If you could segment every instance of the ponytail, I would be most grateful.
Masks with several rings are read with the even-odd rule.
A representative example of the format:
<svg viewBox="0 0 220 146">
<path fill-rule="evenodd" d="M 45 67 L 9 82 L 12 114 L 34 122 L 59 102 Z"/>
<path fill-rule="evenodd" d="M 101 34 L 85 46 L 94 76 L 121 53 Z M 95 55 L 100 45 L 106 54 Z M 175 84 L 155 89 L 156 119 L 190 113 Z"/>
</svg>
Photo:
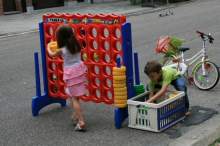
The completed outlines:
<svg viewBox="0 0 220 146">
<path fill-rule="evenodd" d="M 72 34 L 70 38 L 69 38 L 66 46 L 70 53 L 73 54 L 80 52 L 82 48 L 79 42 L 74 35 L 73 31 Z"/>
</svg>

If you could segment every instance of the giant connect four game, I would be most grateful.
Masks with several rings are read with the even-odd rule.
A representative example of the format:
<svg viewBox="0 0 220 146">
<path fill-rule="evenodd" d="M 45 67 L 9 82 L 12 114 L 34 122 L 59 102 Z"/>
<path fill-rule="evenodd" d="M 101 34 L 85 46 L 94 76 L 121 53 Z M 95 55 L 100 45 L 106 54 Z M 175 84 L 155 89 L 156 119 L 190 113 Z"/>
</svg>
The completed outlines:
<svg viewBox="0 0 220 146">
<path fill-rule="evenodd" d="M 110 14 L 106 15 L 101 13 L 97 14 L 82 14 L 78 13 L 74 14 L 64 13 L 65 14 L 54 13 L 52 14 L 44 14 L 43 19 L 39 24 L 41 51 L 44 93 L 41 94 L 38 58 L 38 53 L 35 51 L 35 65 L 36 87 L 36 97 L 32 98 L 32 113 L 35 117 L 43 107 L 52 103 L 61 103 L 62 107 L 66 105 L 65 84 L 63 80 L 63 61 L 61 56 L 50 58 L 47 52 L 47 47 L 48 43 L 56 41 L 56 30 L 59 25 L 65 23 L 71 26 L 76 37 L 82 46 L 81 55 L 81 59 L 84 64 L 86 72 L 86 94 L 80 97 L 81 100 L 86 101 L 92 101 L 96 103 L 104 102 L 106 104 L 114 104 L 113 71 L 113 67 L 120 66 L 126 66 L 126 78 L 127 98 L 130 98 L 134 96 L 133 89 L 133 75 L 132 58 L 131 25 L 130 23 L 126 22 L 126 16 L 122 15 Z M 116 128 L 120 128 L 120 125 L 127 116 L 127 108 L 116 108 L 115 113 L 115 120 Z M 120 61 L 116 62 L 118 58 Z"/>
</svg>

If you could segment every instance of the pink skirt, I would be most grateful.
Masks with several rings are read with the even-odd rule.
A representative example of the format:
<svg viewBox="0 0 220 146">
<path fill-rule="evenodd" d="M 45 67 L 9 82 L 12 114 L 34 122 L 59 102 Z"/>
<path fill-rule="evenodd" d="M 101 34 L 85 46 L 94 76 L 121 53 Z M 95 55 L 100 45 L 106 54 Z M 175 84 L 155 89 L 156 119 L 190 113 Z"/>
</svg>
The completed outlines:
<svg viewBox="0 0 220 146">
<path fill-rule="evenodd" d="M 64 74 L 63 79 L 66 83 L 66 92 L 69 96 L 73 97 L 77 97 L 82 95 L 85 94 L 85 73 L 84 64 L 82 63 L 76 65 L 75 66 L 65 67 L 64 68 Z"/>
<path fill-rule="evenodd" d="M 85 82 L 82 82 L 77 84 L 76 85 L 68 86 L 67 85 L 66 92 L 70 97 L 77 97 L 85 94 Z"/>
</svg>

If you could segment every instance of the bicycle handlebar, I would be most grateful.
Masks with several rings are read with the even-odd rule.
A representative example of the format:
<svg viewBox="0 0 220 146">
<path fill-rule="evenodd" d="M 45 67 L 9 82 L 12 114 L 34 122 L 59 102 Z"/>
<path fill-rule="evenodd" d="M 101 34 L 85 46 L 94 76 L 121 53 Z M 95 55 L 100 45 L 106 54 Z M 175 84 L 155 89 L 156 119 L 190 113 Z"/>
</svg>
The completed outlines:
<svg viewBox="0 0 220 146">
<path fill-rule="evenodd" d="M 210 43 L 213 43 L 211 42 L 215 39 L 210 35 L 205 34 L 202 32 L 197 30 L 196 33 L 199 33 L 203 40 L 205 39 L 204 36 L 208 37 Z"/>
<path fill-rule="evenodd" d="M 197 30 L 196 33 L 203 34 L 203 32 Z"/>
</svg>

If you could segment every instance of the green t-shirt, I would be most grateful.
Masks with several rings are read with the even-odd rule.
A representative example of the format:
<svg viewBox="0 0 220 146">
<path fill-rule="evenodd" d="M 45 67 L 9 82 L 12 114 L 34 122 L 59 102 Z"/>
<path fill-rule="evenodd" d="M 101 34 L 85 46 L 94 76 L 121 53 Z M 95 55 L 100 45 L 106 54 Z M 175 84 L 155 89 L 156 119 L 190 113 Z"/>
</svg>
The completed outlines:
<svg viewBox="0 0 220 146">
<path fill-rule="evenodd" d="M 149 89 L 154 89 L 155 85 L 158 84 L 162 86 L 163 84 L 167 84 L 172 83 L 170 82 L 174 80 L 181 74 L 174 69 L 168 66 L 164 66 L 166 67 L 162 67 L 162 78 L 161 82 L 155 81 L 157 82 L 154 82 L 150 80 L 149 81 Z"/>
</svg>

